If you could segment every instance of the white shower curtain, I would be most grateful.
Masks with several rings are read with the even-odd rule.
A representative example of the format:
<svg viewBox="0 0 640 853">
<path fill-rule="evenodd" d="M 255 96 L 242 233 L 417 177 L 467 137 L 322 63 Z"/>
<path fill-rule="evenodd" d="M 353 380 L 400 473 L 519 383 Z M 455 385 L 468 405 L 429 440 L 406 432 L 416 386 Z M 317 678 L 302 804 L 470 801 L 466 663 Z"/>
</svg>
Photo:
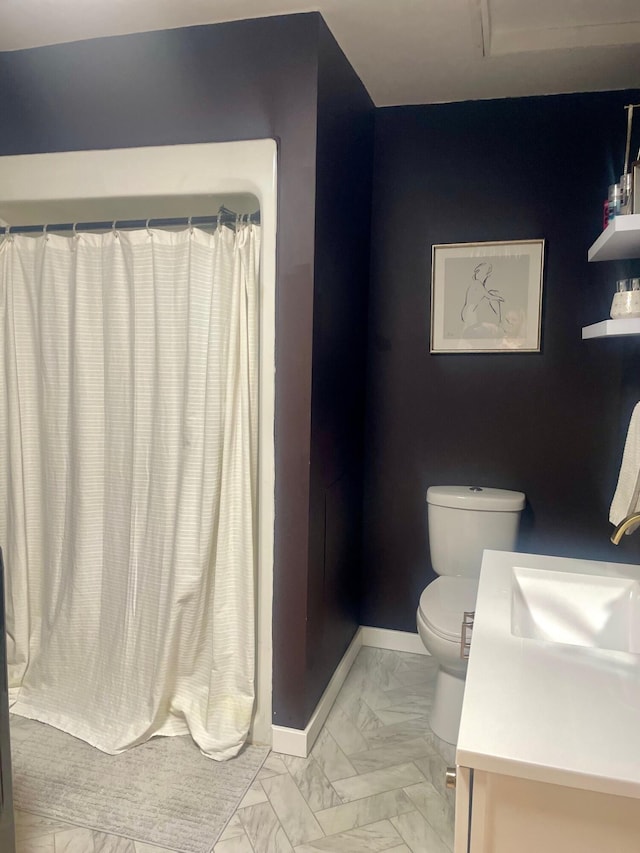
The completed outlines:
<svg viewBox="0 0 640 853">
<path fill-rule="evenodd" d="M 0 403 L 0 539 L 7 569 L 8 652 L 15 713 L 51 724 L 113 754 L 158 735 L 191 734 L 204 754 L 220 760 L 236 755 L 247 736 L 254 702 L 254 612 L 257 424 L 257 323 L 259 227 L 247 224 L 238 230 L 143 230 L 60 236 L 10 235 L 0 247 L 1 350 L 4 370 Z"/>
</svg>

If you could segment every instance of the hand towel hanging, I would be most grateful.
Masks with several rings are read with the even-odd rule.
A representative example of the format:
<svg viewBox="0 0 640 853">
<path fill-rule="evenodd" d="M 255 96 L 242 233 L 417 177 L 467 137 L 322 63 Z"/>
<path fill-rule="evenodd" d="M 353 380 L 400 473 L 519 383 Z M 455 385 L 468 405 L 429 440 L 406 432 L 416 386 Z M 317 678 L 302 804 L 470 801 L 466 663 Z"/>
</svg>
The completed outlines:
<svg viewBox="0 0 640 853">
<path fill-rule="evenodd" d="M 609 520 L 613 525 L 617 525 L 628 515 L 640 509 L 640 402 L 635 407 L 631 416 L 616 490 L 610 507 Z M 628 530 L 627 535 L 634 531 L 637 525 Z"/>
</svg>

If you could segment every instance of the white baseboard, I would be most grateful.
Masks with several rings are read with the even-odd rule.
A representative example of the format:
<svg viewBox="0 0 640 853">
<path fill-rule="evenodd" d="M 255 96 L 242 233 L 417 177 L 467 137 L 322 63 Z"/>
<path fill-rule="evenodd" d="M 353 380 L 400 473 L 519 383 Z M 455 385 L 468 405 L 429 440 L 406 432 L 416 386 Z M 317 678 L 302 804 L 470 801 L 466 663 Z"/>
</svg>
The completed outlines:
<svg viewBox="0 0 640 853">
<path fill-rule="evenodd" d="M 306 758 L 309 754 L 361 647 L 365 646 L 424 655 L 429 655 L 417 633 L 361 626 L 358 629 L 326 688 L 305 729 L 299 729 L 272 725 L 272 750 L 276 752 Z"/>
<path fill-rule="evenodd" d="M 361 626 L 362 645 L 378 648 L 424 655 L 430 655 L 422 642 L 418 633 L 407 632 L 395 630 Z"/>
<path fill-rule="evenodd" d="M 363 630 L 359 627 L 350 644 L 342 658 L 315 709 L 307 725 L 304 730 L 272 725 L 272 751 L 305 758 L 307 758 L 313 746 L 355 659 L 362 645 L 361 635 Z"/>
</svg>

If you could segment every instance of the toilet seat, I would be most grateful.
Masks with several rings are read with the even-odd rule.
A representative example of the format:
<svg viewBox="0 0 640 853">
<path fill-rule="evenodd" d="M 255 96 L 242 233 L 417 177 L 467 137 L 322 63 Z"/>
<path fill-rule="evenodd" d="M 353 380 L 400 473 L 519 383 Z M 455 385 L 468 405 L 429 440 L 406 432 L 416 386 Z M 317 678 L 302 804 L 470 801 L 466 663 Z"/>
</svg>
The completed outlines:
<svg viewBox="0 0 640 853">
<path fill-rule="evenodd" d="M 441 576 L 428 585 L 421 595 L 419 605 L 420 614 L 426 626 L 441 638 L 455 643 L 459 645 L 461 637 L 461 627 L 464 611 L 475 611 L 478 587 L 478 579 L 461 577 Z"/>
</svg>

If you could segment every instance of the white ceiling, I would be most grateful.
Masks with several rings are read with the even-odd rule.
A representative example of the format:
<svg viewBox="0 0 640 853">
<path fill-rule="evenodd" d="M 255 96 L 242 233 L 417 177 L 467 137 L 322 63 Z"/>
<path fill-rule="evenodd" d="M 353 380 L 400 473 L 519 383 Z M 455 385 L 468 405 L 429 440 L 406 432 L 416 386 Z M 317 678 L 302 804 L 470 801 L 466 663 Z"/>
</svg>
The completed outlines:
<svg viewBox="0 0 640 853">
<path fill-rule="evenodd" d="M 0 51 L 17 49 L 96 37 L 306 11 L 320 11 L 341 46 L 378 106 L 640 87 L 640 0 L 318 0 L 309 3 L 304 0 L 0 0 Z"/>
</svg>

